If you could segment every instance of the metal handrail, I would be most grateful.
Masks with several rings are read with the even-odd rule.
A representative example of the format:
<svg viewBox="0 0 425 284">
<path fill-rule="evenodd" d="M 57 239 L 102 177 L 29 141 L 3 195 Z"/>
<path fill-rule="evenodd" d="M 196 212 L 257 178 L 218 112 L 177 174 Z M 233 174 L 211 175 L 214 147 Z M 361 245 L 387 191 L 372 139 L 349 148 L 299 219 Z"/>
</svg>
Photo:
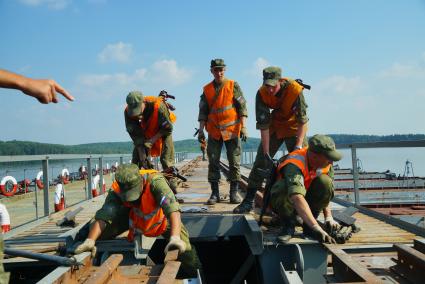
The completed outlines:
<svg viewBox="0 0 425 284">
<path fill-rule="evenodd" d="M 89 174 L 87 175 L 86 194 L 86 200 L 93 198 L 90 187 L 92 183 L 92 160 L 98 158 L 100 169 L 103 169 L 103 159 L 108 158 L 119 158 L 120 164 L 124 164 L 124 158 L 133 156 L 130 154 L 49 154 L 47 155 L 27 155 L 5 156 L 0 156 L 0 162 L 14 162 L 37 161 L 41 161 L 43 174 L 43 183 L 45 187 L 43 192 L 44 206 L 44 216 L 48 216 L 50 214 L 49 203 L 49 165 L 49 161 L 56 160 L 66 160 L 85 159 L 87 163 L 87 171 Z M 175 152 L 175 163 L 180 162 L 187 158 L 187 152 Z M 36 219 L 38 219 L 37 190 L 36 191 Z M 103 170 L 99 170 L 100 181 L 103 181 Z M 154 161 L 157 169 L 158 169 L 159 159 L 157 156 Z"/>
<path fill-rule="evenodd" d="M 128 157 L 132 154 L 49 154 L 47 155 L 32 155 L 0 156 L 0 162 L 12 162 L 31 161 L 35 161 L 47 159 L 52 160 L 67 160 L 76 159 L 99 158 L 105 158 L 124 157 Z"/>
<path fill-rule="evenodd" d="M 337 144 L 336 147 L 338 149 L 351 149 L 352 162 L 353 174 L 353 184 L 355 203 L 356 206 L 360 206 L 359 187 L 359 175 L 357 165 L 357 155 L 356 148 L 395 148 L 418 147 L 425 147 L 425 140 L 416 140 L 414 141 L 401 141 L 379 142 L 367 142 L 359 143 L 341 144 Z"/>
</svg>

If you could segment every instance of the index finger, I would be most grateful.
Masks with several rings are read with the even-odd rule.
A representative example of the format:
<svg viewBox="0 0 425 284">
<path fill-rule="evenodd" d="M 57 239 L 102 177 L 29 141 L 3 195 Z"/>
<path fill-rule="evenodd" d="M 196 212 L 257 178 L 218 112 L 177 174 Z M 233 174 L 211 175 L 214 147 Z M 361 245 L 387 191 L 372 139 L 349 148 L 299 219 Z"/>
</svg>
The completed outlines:
<svg viewBox="0 0 425 284">
<path fill-rule="evenodd" d="M 66 98 L 71 101 L 74 101 L 74 97 L 68 93 L 65 89 L 56 82 L 54 82 L 54 86 L 56 91 L 60 93 Z"/>
</svg>

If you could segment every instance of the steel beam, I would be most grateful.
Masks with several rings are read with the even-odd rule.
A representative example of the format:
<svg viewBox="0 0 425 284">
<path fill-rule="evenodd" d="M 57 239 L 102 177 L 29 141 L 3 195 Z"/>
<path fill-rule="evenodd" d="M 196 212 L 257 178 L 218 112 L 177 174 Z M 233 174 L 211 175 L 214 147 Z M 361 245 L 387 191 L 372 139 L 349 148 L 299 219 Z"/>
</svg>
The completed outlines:
<svg viewBox="0 0 425 284">
<path fill-rule="evenodd" d="M 282 263 L 280 263 L 280 270 L 283 280 L 284 283 L 287 284 L 302 284 L 303 282 L 296 271 L 290 270 L 286 271 Z"/>
<path fill-rule="evenodd" d="M 382 281 L 380 278 L 371 272 L 364 266 L 362 265 L 335 245 L 325 245 L 328 249 L 332 256 L 332 264 L 335 278 L 340 281 L 345 282 L 354 282 L 377 283 L 381 283 Z"/>
<path fill-rule="evenodd" d="M 365 207 L 356 205 L 350 202 L 348 202 L 337 197 L 333 197 L 332 201 L 338 204 L 342 205 L 346 207 L 354 206 L 359 209 L 360 212 L 364 214 L 382 221 L 387 223 L 398 227 L 402 229 L 415 234 L 422 237 L 425 237 L 425 229 L 393 217 L 370 209 Z"/>
<path fill-rule="evenodd" d="M 410 247 L 406 245 L 402 244 L 394 244 L 394 248 L 396 249 L 398 257 L 396 266 L 392 267 L 392 269 L 410 281 L 414 283 L 423 283 L 424 278 L 423 273 L 425 269 L 425 254 Z"/>
<path fill-rule="evenodd" d="M 355 199 L 355 203 L 357 206 L 360 205 L 359 188 L 359 175 L 358 171 L 357 162 L 356 148 L 354 147 L 355 146 L 351 147 L 352 160 L 353 176 L 353 186 Z"/>
<path fill-rule="evenodd" d="M 420 253 L 425 253 L 425 240 L 423 239 L 415 239 L 414 242 L 414 249 L 417 249 L 415 250 L 422 252 Z"/>
</svg>

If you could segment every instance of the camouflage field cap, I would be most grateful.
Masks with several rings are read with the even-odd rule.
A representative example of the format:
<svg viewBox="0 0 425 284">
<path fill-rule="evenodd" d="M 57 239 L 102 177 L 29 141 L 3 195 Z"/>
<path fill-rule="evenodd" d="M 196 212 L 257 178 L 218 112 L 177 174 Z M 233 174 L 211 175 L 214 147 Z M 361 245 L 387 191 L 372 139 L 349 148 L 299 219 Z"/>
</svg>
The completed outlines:
<svg viewBox="0 0 425 284">
<path fill-rule="evenodd" d="M 226 67 L 226 66 L 223 59 L 213 59 L 212 61 L 211 59 L 211 64 L 210 68 L 221 68 Z"/>
<path fill-rule="evenodd" d="M 135 201 L 140 197 L 142 189 L 141 184 L 142 186 L 142 179 L 139 173 L 139 169 L 137 165 L 133 164 L 125 164 L 119 166 L 116 171 L 115 175 L 115 179 L 120 187 L 120 193 L 119 195 L 122 200 L 128 202 Z"/>
<path fill-rule="evenodd" d="M 332 161 L 337 161 L 341 160 L 342 156 L 342 154 L 336 150 L 335 144 L 332 138 L 328 136 L 319 134 L 315 135 L 308 140 L 309 148 L 312 152 L 322 154 Z"/>
<path fill-rule="evenodd" d="M 276 86 L 281 78 L 281 72 L 282 74 L 281 68 L 272 66 L 270 67 L 268 67 L 263 70 L 263 85 Z"/>
<path fill-rule="evenodd" d="M 137 91 L 131 91 L 127 96 L 126 101 L 128 106 L 127 111 L 128 115 L 132 117 L 134 116 L 138 116 L 140 115 L 142 111 L 141 109 L 143 101 L 143 95 L 141 92 Z"/>
</svg>

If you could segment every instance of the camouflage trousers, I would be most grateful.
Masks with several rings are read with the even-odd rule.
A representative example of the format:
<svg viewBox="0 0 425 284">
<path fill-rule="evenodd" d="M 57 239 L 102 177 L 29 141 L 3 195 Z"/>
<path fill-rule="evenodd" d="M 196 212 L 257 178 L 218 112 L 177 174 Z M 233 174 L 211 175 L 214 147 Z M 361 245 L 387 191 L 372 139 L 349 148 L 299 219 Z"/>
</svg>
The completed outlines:
<svg viewBox="0 0 425 284">
<path fill-rule="evenodd" d="M 186 251 L 179 255 L 178 259 L 181 263 L 180 271 L 185 275 L 190 275 L 187 277 L 196 277 L 197 273 L 197 269 L 202 269 L 202 266 L 197 254 L 195 247 L 191 245 L 189 238 L 189 234 L 183 223 L 181 229 L 180 237 L 182 241 L 186 244 Z M 129 225 L 128 215 L 122 215 L 114 218 L 110 224 L 108 223 L 98 240 L 107 240 L 112 239 L 121 234 L 129 229 L 128 225 Z M 169 224 L 167 229 L 162 236 L 168 241 L 170 238 L 171 229 Z"/>
<path fill-rule="evenodd" d="M 5 272 L 3 266 L 3 255 L 4 247 L 3 236 L 1 232 L 0 233 L 0 284 L 7 283 L 9 283 L 9 273 Z"/>
<path fill-rule="evenodd" d="M 174 166 L 175 159 L 174 146 L 173 142 L 172 135 L 168 135 L 163 137 L 162 152 L 161 150 L 160 162 L 163 170 Z M 144 149 L 137 149 L 136 145 L 133 150 L 132 159 L 132 163 L 136 164 L 140 167 L 147 167 L 144 161 L 141 161 L 141 159 L 145 159 L 144 157 L 140 157 L 139 151 L 144 151 Z M 177 178 L 169 178 L 168 182 L 174 193 L 177 187 Z"/>
<path fill-rule="evenodd" d="M 269 163 L 265 157 L 263 151 L 262 144 L 260 143 L 251 172 L 250 172 L 248 180 L 247 190 L 252 190 L 256 191 L 260 188 L 264 180 L 263 174 L 258 169 L 267 169 Z M 277 138 L 275 134 L 272 134 L 269 139 L 269 148 L 270 156 L 273 157 L 277 152 L 284 142 L 289 153 L 294 150 L 296 142 L 296 137 L 290 137 L 281 139 Z M 307 145 L 306 139 L 303 140 L 303 145 Z"/>
<path fill-rule="evenodd" d="M 168 135 L 162 138 L 163 140 L 162 149 L 160 157 L 160 162 L 163 169 L 166 169 L 170 167 L 174 166 L 174 160 L 175 162 L 174 155 L 174 146 L 173 142 L 172 135 Z M 139 146 L 135 146 L 133 150 L 132 159 L 132 163 L 137 164 L 139 167 L 144 166 L 142 161 L 141 160 L 145 159 L 145 157 L 141 157 L 141 154 L 139 154 L 139 151 L 143 152 L 145 150 L 143 149 L 138 151 L 137 148 L 143 148 L 143 145 Z"/>
<path fill-rule="evenodd" d="M 241 145 L 240 137 L 225 141 L 221 140 L 223 139 L 217 140 L 209 136 L 208 141 L 207 153 L 209 162 L 208 167 L 208 182 L 218 182 L 220 179 L 220 167 L 219 165 L 222 147 L 224 143 L 226 149 L 227 157 L 229 164 L 229 170 L 228 181 L 240 181 L 240 167 Z"/>
<path fill-rule="evenodd" d="M 321 211 L 328 206 L 334 195 L 334 188 L 332 180 L 329 176 L 325 175 L 320 175 L 312 181 L 310 187 L 307 191 L 305 198 L 314 216 L 318 216 Z M 285 181 L 285 179 L 281 179 L 274 184 L 271 190 L 272 193 L 271 198 L 271 204 L 273 211 L 277 213 L 281 218 L 286 218 L 294 216 L 296 212 L 294 207 L 290 199 L 289 193 Z"/>
</svg>

